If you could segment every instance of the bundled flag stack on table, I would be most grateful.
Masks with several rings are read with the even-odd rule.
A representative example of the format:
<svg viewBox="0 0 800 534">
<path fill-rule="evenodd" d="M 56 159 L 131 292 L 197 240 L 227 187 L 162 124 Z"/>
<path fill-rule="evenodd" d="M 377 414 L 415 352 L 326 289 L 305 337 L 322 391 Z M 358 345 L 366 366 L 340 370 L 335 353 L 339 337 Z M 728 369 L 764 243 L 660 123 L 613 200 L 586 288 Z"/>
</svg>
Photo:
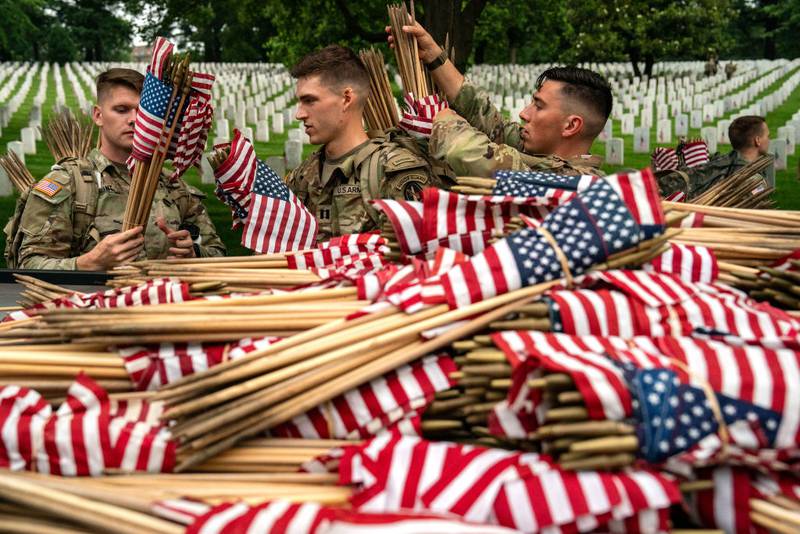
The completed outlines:
<svg viewBox="0 0 800 534">
<path fill-rule="evenodd" d="M 7 399 L 3 428 L 31 429 L 2 436 L 8 467 L 28 470 L 44 450 L 52 467 L 66 453 L 91 459 L 86 468 L 58 471 L 64 474 L 95 474 L 110 469 L 163 471 L 215 468 L 255 459 L 254 445 L 236 448 L 244 440 L 269 434 L 280 440 L 364 439 L 341 445 L 302 466 L 308 476 L 327 477 L 334 471 L 340 484 L 352 487 L 351 510 L 320 504 L 291 504 L 270 496 L 248 501 L 184 503 L 180 522 L 192 532 L 556 532 L 664 532 L 693 519 L 700 525 L 738 533 L 798 524 L 797 446 L 800 429 L 800 322 L 719 282 L 722 268 L 711 248 L 667 241 L 681 230 L 669 229 L 651 172 L 645 171 L 606 177 L 559 177 L 542 173 L 501 173 L 488 195 L 425 190 L 422 202 L 377 201 L 394 231 L 339 237 L 307 251 L 267 228 L 261 238 L 286 253 L 266 259 L 291 269 L 313 271 L 320 280 L 291 291 L 198 299 L 178 291 L 187 308 L 266 298 L 286 313 L 306 298 L 325 308 L 327 295 L 345 291 L 356 302 L 330 298 L 330 307 L 353 306 L 351 312 L 289 335 L 200 343 L 168 343 L 117 349 L 138 389 L 157 389 L 145 421 L 125 419 L 84 377 L 54 415 L 32 393 L 6 386 L 0 394 Z M 217 169 L 220 187 L 244 226 L 256 224 L 258 164 L 239 135 Z M 283 450 L 264 464 L 294 465 L 300 453 Z M 289 500 L 299 501 L 312 494 L 297 487 Z M 136 427 L 142 439 L 125 438 L 125 429 Z M 398 245 L 407 263 L 392 262 Z M 56 438 L 46 428 L 71 428 Z M 450 346 L 455 356 L 439 353 Z"/>
</svg>

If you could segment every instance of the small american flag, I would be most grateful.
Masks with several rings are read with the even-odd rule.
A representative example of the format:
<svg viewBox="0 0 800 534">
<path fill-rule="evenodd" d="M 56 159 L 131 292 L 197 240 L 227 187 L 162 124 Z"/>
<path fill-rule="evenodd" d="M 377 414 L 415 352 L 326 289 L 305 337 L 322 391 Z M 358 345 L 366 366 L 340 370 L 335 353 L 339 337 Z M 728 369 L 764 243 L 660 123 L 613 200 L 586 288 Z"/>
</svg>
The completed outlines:
<svg viewBox="0 0 800 534">
<path fill-rule="evenodd" d="M 153 48 L 151 60 L 148 70 L 151 73 L 156 77 L 160 79 L 162 76 L 166 60 L 172 53 L 174 47 L 172 43 L 163 37 L 157 37 Z"/>
<path fill-rule="evenodd" d="M 654 150 L 651 158 L 653 166 L 656 170 L 673 170 L 678 168 L 678 162 L 679 164 L 678 156 L 674 148 L 658 147 Z"/>
<path fill-rule="evenodd" d="M 697 282 L 710 283 L 715 281 L 719 275 L 719 269 L 717 259 L 712 249 L 702 246 L 687 245 L 676 243 L 670 243 L 670 248 L 660 255 L 643 266 L 643 270 L 664 273 L 670 273 L 678 275 L 684 282 Z"/>
<path fill-rule="evenodd" d="M 215 170 L 216 196 L 232 209 L 233 217 L 233 228 L 237 228 L 243 224 L 247 217 L 251 199 L 251 192 L 256 172 L 256 155 L 252 144 L 239 130 L 235 128 L 233 140 L 230 144 L 230 152 L 228 158 Z M 220 144 L 218 148 L 225 146 Z"/>
<path fill-rule="evenodd" d="M 167 111 L 173 88 L 160 80 L 149 72 L 146 76 L 140 99 L 139 107 L 134 128 L 133 150 L 127 164 L 130 169 L 135 164 L 135 160 L 144 161 L 151 157 L 160 143 L 166 117 L 169 125 L 174 121 L 178 110 L 179 100 L 175 98 L 167 118 Z M 174 156 L 174 144 L 171 144 L 167 158 Z"/>
<path fill-rule="evenodd" d="M 449 107 L 446 100 L 440 100 L 437 95 L 432 95 L 419 99 L 415 100 L 412 93 L 408 93 L 403 97 L 407 108 L 403 113 L 403 115 L 399 122 L 399 126 L 404 129 L 411 135 L 415 137 L 426 138 L 430 137 L 432 129 L 433 120 L 438 112 Z"/>
<path fill-rule="evenodd" d="M 177 141 L 173 161 L 174 171 L 171 178 L 175 179 L 179 177 L 191 166 L 197 164 L 201 157 L 205 148 L 209 130 L 213 121 L 213 108 L 208 97 L 199 94 L 191 96 L 179 130 L 176 130 Z"/>
<path fill-rule="evenodd" d="M 683 164 L 687 167 L 694 167 L 705 164 L 709 161 L 709 153 L 707 145 L 704 140 L 697 140 L 686 143 L 678 149 L 683 160 Z"/>
<path fill-rule="evenodd" d="M 274 171 L 261 161 L 256 160 L 256 170 L 253 185 L 251 203 L 242 238 L 242 245 L 259 253 L 271 253 L 298 250 L 311 247 L 316 241 L 317 223 L 314 217 Z"/>
</svg>

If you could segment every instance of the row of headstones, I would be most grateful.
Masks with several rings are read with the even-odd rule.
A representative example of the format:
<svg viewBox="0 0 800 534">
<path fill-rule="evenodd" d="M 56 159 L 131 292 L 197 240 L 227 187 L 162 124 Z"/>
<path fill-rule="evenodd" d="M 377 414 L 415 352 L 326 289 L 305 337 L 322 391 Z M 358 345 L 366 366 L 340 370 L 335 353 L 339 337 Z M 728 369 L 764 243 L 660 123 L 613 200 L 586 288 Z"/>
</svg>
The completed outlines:
<svg viewBox="0 0 800 534">
<path fill-rule="evenodd" d="M 732 119 L 744 115 L 765 115 L 784 103 L 792 92 L 800 85 L 800 73 L 796 73 L 778 90 L 750 107 L 741 110 L 728 119 L 717 122 L 715 126 L 702 127 L 700 137 L 707 143 L 710 154 L 718 151 L 718 145 L 729 145 L 728 129 Z M 800 109 L 788 121 L 776 130 L 774 138 L 770 140 L 770 151 L 775 157 L 774 170 L 783 170 L 787 168 L 789 157 L 795 154 L 800 135 Z M 613 165 L 624 165 L 624 139 L 612 137 L 613 122 L 609 120 L 599 138 L 606 141 L 606 161 Z M 633 153 L 651 154 L 650 139 L 652 130 L 648 127 L 633 128 Z M 656 142 L 666 144 L 672 143 L 670 120 L 659 121 L 656 133 Z M 676 123 L 676 136 L 688 135 L 685 115 L 679 115 L 681 131 Z"/>
<path fill-rule="evenodd" d="M 699 80 L 685 76 L 667 82 L 664 78 L 641 79 L 633 83 L 627 78 L 622 79 L 620 84 L 612 83 L 612 87 L 617 96 L 618 101 L 622 100 L 629 107 L 634 103 L 649 96 L 655 102 L 673 101 L 676 96 L 692 97 L 697 93 L 701 93 L 703 103 L 714 100 L 750 82 L 754 77 L 768 71 L 784 67 L 781 73 L 775 73 L 775 77 L 786 73 L 786 60 L 759 60 L 744 62 L 737 74 L 730 80 L 723 74 Z M 548 65 L 489 66 L 479 65 L 469 72 L 470 77 L 476 84 L 491 92 L 494 105 L 516 115 L 520 110 L 521 104 L 529 100 L 532 87 L 537 77 Z M 524 75 L 516 74 L 510 76 L 502 74 L 503 67 L 529 73 Z M 700 61 L 698 68 L 703 67 Z"/>
</svg>

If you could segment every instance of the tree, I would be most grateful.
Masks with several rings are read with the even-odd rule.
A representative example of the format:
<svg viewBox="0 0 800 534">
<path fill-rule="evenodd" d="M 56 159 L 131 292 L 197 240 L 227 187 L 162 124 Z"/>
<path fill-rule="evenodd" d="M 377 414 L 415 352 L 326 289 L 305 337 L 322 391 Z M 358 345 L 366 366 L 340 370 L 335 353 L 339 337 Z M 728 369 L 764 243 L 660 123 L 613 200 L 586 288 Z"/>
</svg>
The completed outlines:
<svg viewBox="0 0 800 534">
<path fill-rule="evenodd" d="M 124 11 L 124 4 L 120 2 L 108 2 L 97 0 L 82 0 L 78 1 L 64 0 L 58 0 L 50 3 L 49 7 L 54 9 L 61 24 L 68 28 L 71 35 L 73 43 L 77 45 L 83 60 L 94 61 L 124 60 L 130 57 L 132 24 L 118 15 Z"/>
<path fill-rule="evenodd" d="M 679 58 L 705 58 L 712 52 L 718 52 L 729 45 L 725 33 L 729 21 L 734 15 L 728 0 L 656 0 L 652 1 L 636 0 L 589 0 L 589 1 L 570 3 L 567 16 L 575 29 L 575 42 L 568 55 L 575 61 L 611 61 L 627 58 L 632 64 L 635 74 L 650 76 L 655 61 Z"/>
<path fill-rule="evenodd" d="M 43 15 L 43 2 L 37 0 L 0 0 L 0 19 L 3 25 L 3 29 L 0 33 L 0 60 L 39 60 L 39 44 L 42 34 L 41 29 L 33 22 Z"/>
</svg>

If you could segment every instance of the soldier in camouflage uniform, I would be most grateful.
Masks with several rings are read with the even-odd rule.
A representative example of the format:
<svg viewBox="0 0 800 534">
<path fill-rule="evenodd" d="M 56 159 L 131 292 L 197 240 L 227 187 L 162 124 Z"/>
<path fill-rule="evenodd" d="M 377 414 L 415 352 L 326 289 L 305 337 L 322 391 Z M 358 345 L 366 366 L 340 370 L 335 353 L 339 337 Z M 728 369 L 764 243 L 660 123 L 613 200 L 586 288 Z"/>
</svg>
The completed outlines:
<svg viewBox="0 0 800 534">
<path fill-rule="evenodd" d="M 743 116 L 734 120 L 729 127 L 729 137 L 733 150 L 726 154 L 716 154 L 705 164 L 689 168 L 681 165 L 677 170 L 656 172 L 656 176 L 662 198 L 669 198 L 680 192 L 686 201 L 690 201 L 707 190 L 720 180 L 731 175 L 767 153 L 769 148 L 769 128 L 764 118 L 757 116 Z M 768 186 L 765 180 L 764 187 Z"/>
<path fill-rule="evenodd" d="M 505 120 L 486 94 L 469 82 L 447 58 L 444 52 L 422 26 L 415 24 L 402 27 L 404 31 L 417 37 L 420 54 L 438 87 L 443 90 L 452 108 L 438 113 L 435 118 L 430 143 L 431 154 L 446 161 L 458 175 L 491 176 L 494 171 L 506 169 L 519 170 L 547 170 L 565 174 L 603 174 L 599 169 L 600 158 L 588 154 L 594 140 L 602 130 L 610 114 L 613 100 L 609 84 L 600 76 L 589 70 L 570 67 L 550 68 L 539 77 L 532 103 L 519 114 L 523 124 Z"/>
<path fill-rule="evenodd" d="M 86 160 L 70 158 L 56 164 L 50 173 L 31 189 L 18 222 L 18 228 L 6 228 L 12 240 L 7 246 L 6 255 L 13 267 L 33 269 L 106 270 L 135 259 L 150 258 L 209 256 L 224 256 L 225 249 L 202 202 L 205 195 L 180 179 L 172 181 L 162 174 L 157 187 L 148 225 L 121 232 L 122 222 L 130 186 L 130 179 L 125 162 L 131 151 L 134 125 L 143 78 L 140 73 L 127 69 L 112 69 L 98 76 L 97 87 L 98 103 L 93 110 L 93 118 L 100 130 L 101 148 L 92 151 Z"/>
<path fill-rule="evenodd" d="M 381 198 L 419 200 L 423 187 L 445 185 L 432 171 L 427 161 L 388 136 L 383 135 L 370 139 L 363 128 L 363 110 L 369 90 L 368 73 L 358 57 L 352 50 L 333 44 L 304 58 L 290 71 L 297 81 L 298 110 L 295 118 L 303 122 L 311 143 L 323 146 L 286 177 L 286 183 L 317 219 L 319 241 L 326 240 L 333 236 L 368 231 L 379 227 L 382 215 L 370 205 L 372 200 Z"/>
</svg>

